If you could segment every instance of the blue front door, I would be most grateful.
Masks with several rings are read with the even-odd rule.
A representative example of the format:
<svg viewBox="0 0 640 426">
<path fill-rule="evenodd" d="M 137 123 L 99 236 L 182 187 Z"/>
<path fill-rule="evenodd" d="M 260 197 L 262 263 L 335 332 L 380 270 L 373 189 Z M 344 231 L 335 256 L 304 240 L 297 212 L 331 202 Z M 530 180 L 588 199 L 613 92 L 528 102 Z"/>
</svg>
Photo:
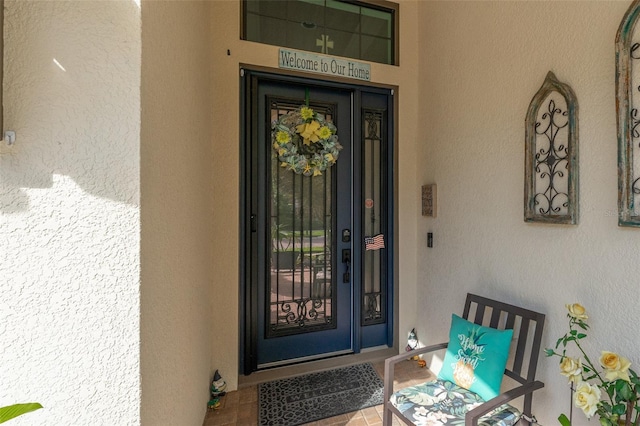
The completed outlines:
<svg viewBox="0 0 640 426">
<path fill-rule="evenodd" d="M 391 282 L 386 251 L 365 254 L 363 238 L 368 223 L 377 233 L 385 232 L 389 218 L 384 208 L 377 206 L 378 222 L 370 224 L 369 215 L 375 202 L 388 206 L 385 188 L 379 184 L 389 176 L 379 171 L 382 149 L 379 139 L 365 137 L 373 127 L 363 131 L 364 115 L 354 112 L 365 96 L 347 86 L 329 86 L 303 79 L 279 77 L 260 73 L 249 73 L 245 78 L 245 133 L 244 176 L 246 187 L 244 211 L 244 285 L 242 291 L 245 307 L 243 342 L 243 372 L 324 357 L 357 352 L 363 347 L 390 344 L 389 324 L 391 300 L 388 290 Z M 284 167 L 274 148 L 271 133 L 272 123 L 305 104 L 336 126 L 339 142 L 343 147 L 335 164 L 317 176 L 296 173 L 291 164 Z M 388 95 L 379 97 L 388 103 Z"/>
</svg>

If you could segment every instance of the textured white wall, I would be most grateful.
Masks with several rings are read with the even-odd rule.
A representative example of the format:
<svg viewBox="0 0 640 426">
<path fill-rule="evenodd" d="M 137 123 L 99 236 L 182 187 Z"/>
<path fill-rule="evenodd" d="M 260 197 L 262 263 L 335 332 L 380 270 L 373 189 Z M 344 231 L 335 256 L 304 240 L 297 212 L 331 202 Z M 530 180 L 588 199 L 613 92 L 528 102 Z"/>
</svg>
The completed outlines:
<svg viewBox="0 0 640 426">
<path fill-rule="evenodd" d="M 17 425 L 131 425 L 139 423 L 140 398 L 139 357 L 139 157 L 140 11 L 133 1 L 103 2 L 5 1 L 5 78 L 4 82 L 5 128 L 17 131 L 17 141 L 12 148 L 0 141 L 0 364 L 0 405 L 38 400 L 45 408 L 12 421 Z"/>
<path fill-rule="evenodd" d="M 213 372 L 211 366 L 212 342 L 228 327 L 227 321 L 213 322 L 214 312 L 225 309 L 220 303 L 220 294 L 229 292 L 229 285 L 214 290 L 212 283 L 214 274 L 212 246 L 220 241 L 212 232 L 213 223 L 222 213 L 213 207 L 212 188 L 226 185 L 225 175 L 213 180 L 212 121 L 221 118 L 212 116 L 212 105 L 210 49 L 210 2 L 175 1 L 142 1 L 142 71 L 141 178 L 141 266 L 142 270 L 141 299 L 141 370 L 142 384 L 141 423 L 146 426 L 185 426 L 202 424 L 209 396 L 208 385 Z M 236 371 L 222 371 L 227 378 Z"/>
<path fill-rule="evenodd" d="M 437 1 L 420 4 L 424 24 L 420 32 L 422 76 L 421 102 L 425 126 L 419 155 L 424 167 L 419 168 L 416 195 L 421 184 L 435 182 L 438 186 L 438 218 L 420 218 L 419 269 L 418 293 L 419 335 L 427 344 L 445 338 L 451 311 L 460 313 L 465 293 L 471 291 L 540 310 L 548 315 L 544 343 L 548 347 L 566 332 L 565 303 L 581 302 L 589 310 L 591 329 L 587 340 L 592 359 L 598 359 L 601 350 L 618 351 L 630 358 L 636 371 L 640 370 L 638 315 L 640 263 L 636 258 L 640 244 L 640 230 L 617 227 L 617 161 L 614 38 L 629 1 L 572 2 L 546 1 L 491 2 Z M 579 105 L 580 223 L 576 226 L 526 224 L 523 220 L 524 119 L 529 103 L 550 70 L 575 90 Z M 547 387 L 535 397 L 534 412 L 541 424 L 554 424 L 559 413 L 569 411 L 569 390 L 558 372 L 557 359 L 540 358 L 540 377 Z M 426 232 L 434 232 L 435 248 L 426 248 Z M 583 415 L 576 412 L 577 425 L 587 424 Z"/>
<path fill-rule="evenodd" d="M 140 100 L 140 11 L 135 2 L 7 2 L 6 7 L 5 122 L 19 134 L 14 148 L 0 144 L 0 271 L 3 300 L 0 313 L 2 361 L 0 404 L 38 399 L 47 408 L 16 420 L 18 424 L 195 424 L 202 419 L 209 373 L 219 367 L 234 388 L 237 368 L 238 148 L 228 142 L 239 140 L 237 118 L 239 63 L 277 68 L 277 47 L 238 41 L 238 2 L 148 2 L 143 26 L 144 52 Z M 446 332 L 450 311 L 459 311 L 464 293 L 471 290 L 547 312 L 546 346 L 564 332 L 564 303 L 580 301 L 592 312 L 591 348 L 622 351 L 637 365 L 638 330 L 633 323 L 639 267 L 634 261 L 640 230 L 616 227 L 616 150 L 613 39 L 628 2 L 401 2 L 401 67 L 372 65 L 373 80 L 398 86 L 400 340 L 414 323 L 423 342 L 440 340 Z M 581 222 L 577 227 L 525 224 L 522 220 L 524 117 L 529 102 L 550 69 L 575 89 L 580 106 Z M 541 377 L 548 385 L 536 398 L 536 414 L 543 424 L 553 424 L 558 413 L 568 409 L 568 394 L 553 360 L 541 359 Z M 430 182 L 438 183 L 438 219 L 421 218 L 419 208 L 420 185 Z M 434 231 L 436 248 L 426 249 L 426 231 Z M 215 62 L 211 79 L 207 78 L 207 52 Z M 213 24 L 211 46 L 207 49 L 209 16 Z M 215 104 L 206 94 L 212 80 Z M 138 290 L 142 273 L 142 307 Z M 142 214 L 137 205 L 142 191 Z"/>
</svg>

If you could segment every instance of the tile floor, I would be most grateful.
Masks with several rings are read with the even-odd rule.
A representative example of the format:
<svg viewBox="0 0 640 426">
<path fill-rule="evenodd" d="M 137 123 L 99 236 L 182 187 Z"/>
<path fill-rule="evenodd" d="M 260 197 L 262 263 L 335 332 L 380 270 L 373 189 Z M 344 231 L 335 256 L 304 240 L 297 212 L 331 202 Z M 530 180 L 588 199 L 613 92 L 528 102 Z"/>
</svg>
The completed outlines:
<svg viewBox="0 0 640 426">
<path fill-rule="evenodd" d="M 202 426 L 238 425 L 245 426 L 258 425 L 258 398 L 257 385 L 251 385 L 229 393 L 222 397 L 220 409 L 207 412 Z M 361 426 L 382 425 L 382 405 L 309 423 L 306 426 L 317 426 L 340 425 Z M 394 389 L 398 389 L 420 383 L 433 378 L 432 374 L 428 369 L 419 367 L 416 361 L 401 362 L 396 365 Z M 384 368 L 384 361 L 377 361 L 372 363 L 379 375 L 383 378 Z M 394 425 L 400 424 L 395 418 Z"/>
</svg>

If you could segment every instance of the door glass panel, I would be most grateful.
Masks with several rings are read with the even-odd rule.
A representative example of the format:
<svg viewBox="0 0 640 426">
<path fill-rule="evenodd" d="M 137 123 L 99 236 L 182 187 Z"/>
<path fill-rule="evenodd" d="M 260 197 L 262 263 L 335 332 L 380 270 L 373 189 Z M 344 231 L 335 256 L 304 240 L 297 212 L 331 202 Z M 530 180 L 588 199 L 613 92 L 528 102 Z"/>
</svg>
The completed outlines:
<svg viewBox="0 0 640 426">
<path fill-rule="evenodd" d="M 334 226 L 335 182 L 335 166 L 329 169 L 319 176 L 304 176 L 283 168 L 273 149 L 271 158 L 270 253 L 270 280 L 268 284 L 269 305 L 266 311 L 268 327 L 266 337 L 282 336 L 335 328 L 335 281 L 332 275 L 332 266 L 334 247 L 332 236 Z M 272 122 L 299 106 L 284 101 L 270 100 L 270 118 Z M 329 106 L 311 105 L 314 110 L 325 115 L 327 120 L 332 120 L 332 112 Z"/>
<path fill-rule="evenodd" d="M 382 162 L 384 145 L 385 145 L 383 124 L 384 116 L 383 112 L 372 110 L 364 110 L 363 118 L 363 189 L 364 207 L 363 228 L 365 235 L 370 237 L 386 233 L 386 220 L 383 207 L 386 203 L 383 194 L 382 185 L 383 179 L 382 172 L 385 168 Z M 363 255 L 362 310 L 362 321 L 363 325 L 377 324 L 385 321 L 386 291 L 385 264 L 382 260 L 383 250 L 366 250 Z"/>
</svg>

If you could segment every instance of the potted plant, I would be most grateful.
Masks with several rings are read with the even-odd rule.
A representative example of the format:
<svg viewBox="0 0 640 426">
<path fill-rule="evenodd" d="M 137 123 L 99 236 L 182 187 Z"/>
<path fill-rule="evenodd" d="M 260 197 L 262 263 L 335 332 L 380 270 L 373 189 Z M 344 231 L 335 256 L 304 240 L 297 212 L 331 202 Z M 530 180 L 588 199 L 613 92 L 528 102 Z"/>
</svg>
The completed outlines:
<svg viewBox="0 0 640 426">
<path fill-rule="evenodd" d="M 294 231 L 288 230 L 286 224 L 279 223 L 273 226 L 271 230 L 272 248 L 272 267 L 280 269 L 293 269 L 296 263 L 298 254 L 291 245 L 294 237 Z"/>
</svg>

